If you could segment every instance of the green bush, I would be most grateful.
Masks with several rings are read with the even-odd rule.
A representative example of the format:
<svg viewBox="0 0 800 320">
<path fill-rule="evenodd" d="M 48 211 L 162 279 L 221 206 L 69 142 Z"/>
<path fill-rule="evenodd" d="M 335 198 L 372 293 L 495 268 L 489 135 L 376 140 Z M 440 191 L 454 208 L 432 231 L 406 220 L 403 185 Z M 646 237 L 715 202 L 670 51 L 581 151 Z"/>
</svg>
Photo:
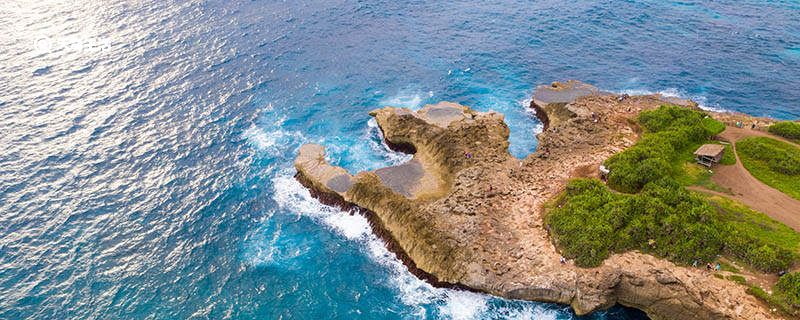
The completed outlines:
<svg viewBox="0 0 800 320">
<path fill-rule="evenodd" d="M 771 125 L 768 129 L 769 132 L 779 136 L 794 140 L 800 140 L 800 123 L 794 122 L 784 121 Z"/>
<path fill-rule="evenodd" d="M 777 283 L 776 288 L 779 292 L 779 294 L 783 296 L 785 301 L 795 307 L 800 307 L 800 272 L 796 272 L 792 273 L 788 273 L 782 276 Z"/>
<path fill-rule="evenodd" d="M 785 270 L 791 266 L 795 257 L 794 253 L 772 245 L 765 244 L 758 239 L 745 234 L 734 233 L 725 238 L 725 253 L 738 258 L 744 262 L 757 269 L 767 272 L 775 272 Z"/>
<path fill-rule="evenodd" d="M 758 286 L 752 285 L 748 288 L 747 292 L 752 295 L 760 299 L 768 304 L 770 308 L 774 308 L 779 310 L 784 314 L 790 316 L 790 318 L 796 318 L 800 313 L 800 301 L 798 301 L 800 293 L 800 276 L 796 273 L 790 273 L 781 277 L 778 282 L 773 293 L 771 295 Z"/>
<path fill-rule="evenodd" d="M 676 167 L 675 162 L 681 159 L 680 155 L 689 148 L 706 141 L 709 137 L 717 134 L 724 130 L 724 124 L 709 117 L 704 112 L 676 106 L 663 106 L 655 110 L 645 111 L 640 114 L 638 120 L 646 132 L 637 144 L 630 148 L 613 156 L 606 161 L 606 165 L 611 171 L 608 178 L 608 183 L 613 189 L 627 193 L 635 193 L 639 191 L 647 184 L 675 174 L 682 169 Z"/>
<path fill-rule="evenodd" d="M 647 184 L 639 195 L 614 194 L 598 180 L 578 179 L 569 183 L 565 196 L 565 202 L 548 215 L 547 222 L 565 256 L 574 259 L 579 266 L 597 266 L 612 252 L 622 252 L 635 249 L 689 264 L 694 258 L 710 261 L 722 250 L 723 243 L 714 209 L 701 198 L 691 194 L 671 179 L 667 178 Z"/>
<path fill-rule="evenodd" d="M 761 214 L 718 197 L 706 198 L 688 191 L 669 177 L 647 184 L 640 193 L 632 195 L 614 193 L 597 179 L 573 179 L 568 185 L 560 206 L 549 212 L 546 222 L 564 256 L 575 259 L 577 265 L 586 267 L 597 266 L 611 253 L 638 250 L 681 263 L 689 263 L 696 259 L 709 262 L 722 253 L 733 257 L 761 271 L 774 272 L 789 269 L 797 259 L 797 249 L 800 245 L 800 235 L 787 227 Z"/>
</svg>

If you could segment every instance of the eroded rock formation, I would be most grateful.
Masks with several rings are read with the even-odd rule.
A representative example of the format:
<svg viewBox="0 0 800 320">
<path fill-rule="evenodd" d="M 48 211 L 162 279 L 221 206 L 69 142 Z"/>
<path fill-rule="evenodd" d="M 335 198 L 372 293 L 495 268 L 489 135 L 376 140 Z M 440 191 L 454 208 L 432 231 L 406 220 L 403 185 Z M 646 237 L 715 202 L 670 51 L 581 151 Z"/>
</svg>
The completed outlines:
<svg viewBox="0 0 800 320">
<path fill-rule="evenodd" d="M 352 175 L 342 168 L 330 165 L 325 160 L 324 147 L 317 145 L 303 145 L 295 162 L 298 179 L 324 201 L 360 208 L 370 216 L 377 232 L 388 238 L 391 249 L 399 254 L 414 272 L 439 285 L 453 284 L 509 298 L 570 304 L 579 315 L 606 308 L 618 303 L 643 310 L 654 319 L 768 319 L 775 318 L 739 285 L 714 277 L 698 269 L 681 267 L 664 260 L 635 252 L 613 255 L 597 268 L 577 268 L 570 263 L 562 264 L 543 224 L 543 205 L 561 191 L 570 177 L 596 175 L 598 165 L 611 155 L 633 144 L 639 135 L 633 119 L 641 110 L 655 108 L 666 102 L 697 106 L 687 101 L 667 100 L 660 96 L 621 96 L 603 92 L 578 82 L 538 87 L 532 103 L 545 123 L 546 130 L 538 135 L 540 148 L 522 161 L 507 152 L 509 130 L 500 114 L 476 112 L 464 106 L 446 102 L 426 106 L 418 111 L 388 107 L 369 112 L 377 121 L 388 144 L 394 148 L 414 152 L 413 159 L 405 164 Z"/>
</svg>

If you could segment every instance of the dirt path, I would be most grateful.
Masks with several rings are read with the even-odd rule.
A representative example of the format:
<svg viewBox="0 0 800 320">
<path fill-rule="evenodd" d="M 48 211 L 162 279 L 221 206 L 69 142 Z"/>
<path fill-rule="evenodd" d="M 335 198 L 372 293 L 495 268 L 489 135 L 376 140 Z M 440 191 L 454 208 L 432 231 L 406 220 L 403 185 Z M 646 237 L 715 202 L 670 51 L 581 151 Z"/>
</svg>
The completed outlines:
<svg viewBox="0 0 800 320">
<path fill-rule="evenodd" d="M 762 137 L 766 137 L 784 142 L 792 145 L 796 147 L 800 148 L 800 145 L 792 141 L 786 139 L 782 137 L 771 134 L 763 131 L 740 128 L 735 127 L 727 126 L 725 131 L 720 134 L 720 137 L 724 140 L 730 142 L 734 142 L 739 140 L 743 138 L 755 136 Z"/>
<path fill-rule="evenodd" d="M 720 138 L 732 143 L 737 162 L 734 166 L 715 166 L 715 172 L 711 179 L 720 186 L 728 188 L 732 191 L 733 195 L 712 192 L 711 193 L 737 200 L 760 212 L 764 213 L 773 218 L 800 232 L 800 201 L 793 198 L 759 181 L 748 172 L 741 162 L 735 148 L 735 142 L 740 139 L 752 136 L 763 136 L 786 142 L 799 147 L 797 144 L 761 131 L 738 128 L 729 126 L 720 136 Z"/>
</svg>

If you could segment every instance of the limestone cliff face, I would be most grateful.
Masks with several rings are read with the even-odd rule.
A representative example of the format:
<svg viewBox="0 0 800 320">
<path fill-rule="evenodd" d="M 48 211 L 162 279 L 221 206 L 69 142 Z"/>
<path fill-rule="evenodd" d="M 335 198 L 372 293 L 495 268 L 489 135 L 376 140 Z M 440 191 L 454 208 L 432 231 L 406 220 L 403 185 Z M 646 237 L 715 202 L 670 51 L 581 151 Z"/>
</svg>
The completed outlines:
<svg viewBox="0 0 800 320">
<path fill-rule="evenodd" d="M 619 304 L 643 309 L 652 319 L 768 319 L 775 318 L 741 287 L 731 282 L 718 279 L 697 269 L 680 267 L 666 261 L 635 252 L 613 255 L 599 267 L 588 269 L 562 264 L 544 226 L 542 205 L 561 191 L 570 177 L 595 175 L 597 166 L 609 156 L 633 144 L 638 135 L 632 120 L 641 110 L 654 108 L 668 101 L 659 96 L 620 96 L 609 94 L 576 82 L 538 88 L 532 103 L 548 126 L 539 136 L 540 149 L 523 160 L 514 159 L 507 151 L 509 130 L 501 115 L 493 112 L 483 113 L 452 103 L 429 105 L 418 111 L 388 107 L 372 111 L 390 146 L 415 153 L 413 159 L 405 164 L 352 175 L 342 168 L 329 165 L 324 158 L 324 147 L 317 145 L 303 145 L 295 162 L 298 179 L 325 201 L 361 208 L 370 216 L 376 231 L 390 239 L 389 244 L 416 273 L 437 284 L 454 284 L 509 298 L 570 304 L 579 315 Z"/>
</svg>

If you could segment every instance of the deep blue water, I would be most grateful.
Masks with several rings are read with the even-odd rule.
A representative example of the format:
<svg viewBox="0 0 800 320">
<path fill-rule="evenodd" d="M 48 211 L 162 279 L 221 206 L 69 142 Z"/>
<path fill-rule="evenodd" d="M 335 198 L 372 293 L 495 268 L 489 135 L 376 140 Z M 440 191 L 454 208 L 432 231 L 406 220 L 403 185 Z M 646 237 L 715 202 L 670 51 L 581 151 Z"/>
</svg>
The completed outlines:
<svg viewBox="0 0 800 320">
<path fill-rule="evenodd" d="M 434 288 L 411 276 L 370 232 L 364 219 L 321 205 L 293 180 L 292 160 L 300 144 L 307 142 L 325 143 L 333 161 L 355 171 L 401 162 L 406 157 L 387 151 L 366 112 L 383 104 L 417 108 L 425 103 L 448 99 L 481 109 L 503 111 L 511 128 L 511 153 L 521 157 L 535 149 L 538 120 L 524 107 L 534 85 L 575 77 L 612 91 L 661 92 L 697 99 L 705 106 L 783 118 L 800 118 L 800 4 L 796 1 L 555 1 L 490 3 L 397 1 L 172 1 L 6 0 L 0 6 L 0 319 L 154 319 L 479 318 L 575 318 L 566 306 L 503 300 L 482 295 Z M 596 319 L 636 319 L 638 314 L 618 308 L 593 315 Z"/>
</svg>

